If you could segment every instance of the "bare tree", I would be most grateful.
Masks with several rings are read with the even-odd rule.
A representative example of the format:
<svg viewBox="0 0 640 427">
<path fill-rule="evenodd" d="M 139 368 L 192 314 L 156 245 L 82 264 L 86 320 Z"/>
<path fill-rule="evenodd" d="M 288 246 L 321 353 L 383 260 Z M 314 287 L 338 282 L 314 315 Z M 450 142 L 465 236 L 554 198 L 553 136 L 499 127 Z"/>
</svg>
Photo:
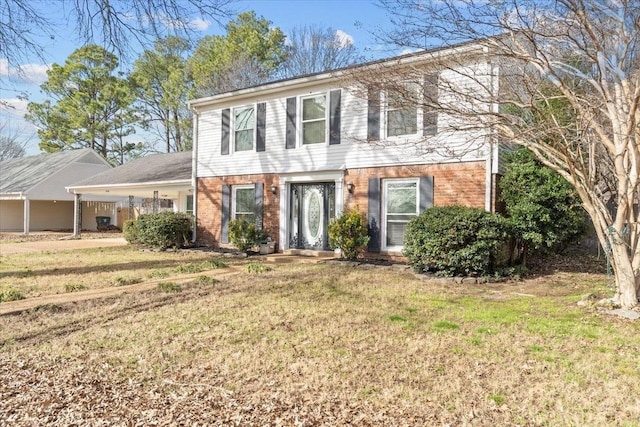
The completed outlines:
<svg viewBox="0 0 640 427">
<path fill-rule="evenodd" d="M 363 58 L 350 37 L 330 27 L 323 28 L 318 26 L 311 25 L 294 27 L 287 36 L 287 57 L 282 66 L 281 75 L 285 78 L 298 76 L 346 67 L 363 61 Z"/>
<path fill-rule="evenodd" d="M 0 161 L 10 160 L 10 159 L 22 157 L 26 154 L 26 147 L 30 139 L 22 137 L 17 130 L 10 128 L 5 122 L 0 125 Z"/>
<path fill-rule="evenodd" d="M 451 50 L 431 49 L 429 65 L 418 67 L 407 60 L 394 67 L 374 67 L 360 79 L 363 87 L 395 90 L 403 102 L 448 119 L 439 121 L 448 124 L 437 133 L 465 131 L 494 142 L 506 142 L 527 146 L 545 164 L 563 176 L 576 190 L 594 225 L 601 244 L 608 252 L 615 277 L 616 290 L 613 301 L 625 307 L 636 307 L 640 290 L 640 213 L 637 205 L 640 195 L 640 7 L 638 0 L 509 0 L 498 2 L 466 0 L 442 0 L 431 2 L 417 2 L 413 0 L 382 0 L 381 4 L 389 10 L 393 30 L 380 36 L 383 41 L 408 48 L 442 47 L 453 46 Z M 408 82 L 424 83 L 425 76 L 437 76 L 437 97 L 409 89 Z M 420 145 L 438 150 L 438 136 L 425 138 Z M 477 148 L 476 141 L 469 140 L 469 149 Z"/>
<path fill-rule="evenodd" d="M 7 58 L 9 65 L 18 66 L 21 61 L 34 55 L 44 59 L 43 37 L 55 39 L 60 30 L 64 30 L 64 37 L 68 37 L 70 29 L 75 25 L 74 33 L 81 44 L 97 44 L 125 59 L 136 45 L 150 46 L 157 39 L 172 35 L 189 38 L 197 27 L 209 19 L 216 21 L 229 15 L 229 6 L 232 0 L 64 0 L 56 1 L 0 0 L 0 58 Z M 51 8 L 61 10 L 71 23 L 59 29 L 56 23 L 49 19 Z"/>
</svg>

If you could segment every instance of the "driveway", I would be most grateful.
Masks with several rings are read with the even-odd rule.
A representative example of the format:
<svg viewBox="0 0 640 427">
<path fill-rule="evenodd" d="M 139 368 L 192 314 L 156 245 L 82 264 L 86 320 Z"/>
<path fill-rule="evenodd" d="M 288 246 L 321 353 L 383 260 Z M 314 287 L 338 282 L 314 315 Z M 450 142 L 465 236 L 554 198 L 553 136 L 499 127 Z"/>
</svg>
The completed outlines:
<svg viewBox="0 0 640 427">
<path fill-rule="evenodd" d="M 0 255 L 5 255 L 29 253 L 47 252 L 56 251 L 64 251 L 77 249 L 122 246 L 127 244 L 126 240 L 122 237 L 113 237 L 111 238 L 87 239 L 55 240 L 48 240 L 17 242 L 0 242 Z"/>
</svg>

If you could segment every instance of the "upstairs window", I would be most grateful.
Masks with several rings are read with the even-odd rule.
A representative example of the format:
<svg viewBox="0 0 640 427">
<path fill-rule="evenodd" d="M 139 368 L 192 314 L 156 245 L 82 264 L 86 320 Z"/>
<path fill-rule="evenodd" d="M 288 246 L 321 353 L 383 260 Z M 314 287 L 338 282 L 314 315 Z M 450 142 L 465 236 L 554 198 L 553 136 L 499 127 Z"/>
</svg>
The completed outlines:
<svg viewBox="0 0 640 427">
<path fill-rule="evenodd" d="M 253 106 L 249 107 L 237 108 L 234 111 L 234 147 L 235 151 L 246 151 L 253 150 L 254 146 L 255 111 Z"/>
<path fill-rule="evenodd" d="M 304 145 L 309 144 L 326 143 L 326 106 L 327 96 L 324 94 L 303 98 L 302 101 L 302 142 Z"/>
<path fill-rule="evenodd" d="M 388 137 L 404 135 L 416 134 L 418 127 L 418 110 L 416 106 L 415 98 L 418 93 L 416 84 L 409 84 L 405 86 L 407 92 L 403 93 L 387 93 L 387 99 L 386 134 Z"/>
</svg>

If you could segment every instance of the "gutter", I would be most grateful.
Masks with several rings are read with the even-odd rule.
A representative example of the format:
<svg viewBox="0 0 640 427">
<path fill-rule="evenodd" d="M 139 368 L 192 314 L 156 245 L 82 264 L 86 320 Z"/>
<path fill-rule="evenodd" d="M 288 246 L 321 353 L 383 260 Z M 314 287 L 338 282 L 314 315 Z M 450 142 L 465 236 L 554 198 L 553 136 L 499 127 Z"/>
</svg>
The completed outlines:
<svg viewBox="0 0 640 427">
<path fill-rule="evenodd" d="M 192 170 L 191 183 L 193 190 L 193 215 L 194 217 L 192 231 L 192 243 L 195 243 L 197 239 L 197 193 L 198 189 L 197 184 L 197 175 L 198 141 L 199 119 L 199 112 L 190 104 L 190 108 L 193 114 L 193 127 L 192 150 Z"/>
</svg>

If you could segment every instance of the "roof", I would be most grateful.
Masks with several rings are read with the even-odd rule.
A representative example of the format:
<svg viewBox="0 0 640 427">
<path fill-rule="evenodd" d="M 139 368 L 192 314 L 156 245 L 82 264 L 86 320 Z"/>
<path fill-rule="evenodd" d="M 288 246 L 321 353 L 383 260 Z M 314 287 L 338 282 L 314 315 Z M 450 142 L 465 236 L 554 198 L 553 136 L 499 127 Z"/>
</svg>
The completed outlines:
<svg viewBox="0 0 640 427">
<path fill-rule="evenodd" d="M 496 37 L 490 37 L 479 40 L 470 40 L 445 46 L 434 47 L 427 49 L 359 64 L 351 65 L 346 67 L 298 76 L 268 82 L 191 100 L 187 103 L 190 107 L 196 109 L 235 97 L 250 96 L 256 92 L 274 92 L 285 89 L 297 88 L 323 81 L 338 78 L 344 78 L 350 71 L 386 65 L 406 64 L 447 55 L 456 55 L 465 51 L 482 50 L 487 42 Z"/>
<path fill-rule="evenodd" d="M 157 183 L 186 180 L 191 181 L 192 161 L 192 153 L 190 152 L 181 152 L 149 155 L 129 162 L 98 174 L 74 184 L 69 187 L 101 186 L 116 185 Z"/>
<path fill-rule="evenodd" d="M 75 162 L 99 164 L 103 165 L 107 164 L 95 151 L 89 148 L 84 149 L 70 150 L 12 159 L 0 162 L 0 194 L 25 193 L 39 184 L 43 182 L 70 164 Z"/>
</svg>

